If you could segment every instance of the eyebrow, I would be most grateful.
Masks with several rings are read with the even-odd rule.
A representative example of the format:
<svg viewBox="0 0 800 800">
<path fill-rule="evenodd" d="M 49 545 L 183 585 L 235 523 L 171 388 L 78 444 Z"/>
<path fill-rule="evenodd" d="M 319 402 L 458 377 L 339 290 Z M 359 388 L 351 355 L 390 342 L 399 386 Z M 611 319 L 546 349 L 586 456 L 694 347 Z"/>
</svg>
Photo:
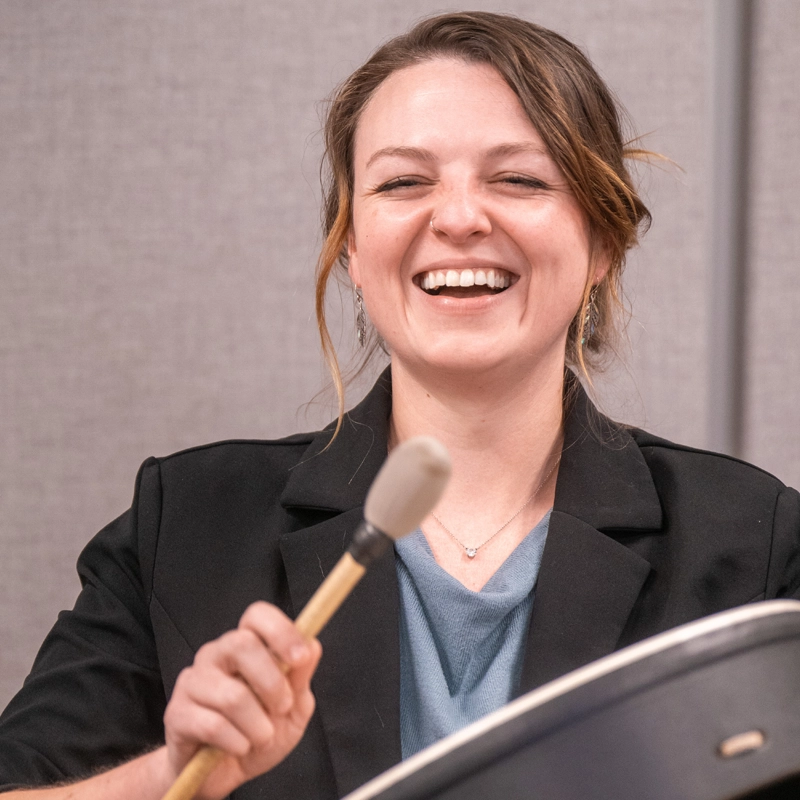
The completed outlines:
<svg viewBox="0 0 800 800">
<path fill-rule="evenodd" d="M 408 146 L 395 146 L 380 149 L 373 153 L 367 162 L 366 168 L 369 168 L 373 163 L 381 158 L 387 157 L 398 156 L 421 161 L 432 162 L 436 160 L 434 155 L 430 151 L 420 148 Z"/>
<path fill-rule="evenodd" d="M 546 156 L 548 155 L 547 149 L 542 145 L 529 142 L 519 142 L 513 143 L 501 144 L 489 149 L 486 154 L 489 158 L 496 158 L 524 153 Z"/>
<path fill-rule="evenodd" d="M 437 160 L 432 152 L 426 149 L 409 146 L 390 146 L 375 151 L 368 160 L 366 165 L 367 169 L 379 159 L 389 157 L 402 157 L 425 162 L 433 162 Z M 501 144 L 490 148 L 485 155 L 490 158 L 500 158 L 521 153 L 528 153 L 538 155 L 548 155 L 547 149 L 539 144 L 527 142 L 515 142 Z"/>
</svg>

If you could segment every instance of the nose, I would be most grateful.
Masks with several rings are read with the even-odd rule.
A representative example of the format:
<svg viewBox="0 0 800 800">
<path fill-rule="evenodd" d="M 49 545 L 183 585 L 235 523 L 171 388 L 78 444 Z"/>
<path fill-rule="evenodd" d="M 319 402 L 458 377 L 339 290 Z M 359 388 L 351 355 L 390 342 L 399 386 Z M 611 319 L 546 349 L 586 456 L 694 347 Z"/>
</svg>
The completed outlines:
<svg viewBox="0 0 800 800">
<path fill-rule="evenodd" d="M 472 186 L 466 184 L 459 186 L 451 186 L 443 190 L 432 210 L 430 225 L 434 235 L 446 237 L 456 244 L 462 244 L 472 239 L 481 238 L 491 232 L 492 226 L 490 218 L 482 203 L 479 190 Z"/>
</svg>

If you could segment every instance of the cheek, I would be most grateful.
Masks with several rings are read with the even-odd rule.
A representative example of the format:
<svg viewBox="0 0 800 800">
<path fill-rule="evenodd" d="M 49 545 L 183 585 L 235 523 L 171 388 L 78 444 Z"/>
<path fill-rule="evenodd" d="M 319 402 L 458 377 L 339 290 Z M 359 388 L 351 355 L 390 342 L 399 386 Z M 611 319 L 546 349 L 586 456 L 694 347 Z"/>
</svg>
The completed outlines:
<svg viewBox="0 0 800 800">
<path fill-rule="evenodd" d="M 569 282 L 578 281 L 582 287 L 588 275 L 590 258 L 590 249 L 589 230 L 583 215 L 574 212 L 570 214 L 561 214 L 554 217 L 551 221 L 540 244 L 549 251 L 550 256 L 559 270 L 561 278 Z"/>
<path fill-rule="evenodd" d="M 388 222 L 383 215 L 375 215 L 363 216 L 360 235 L 355 235 L 355 258 L 362 281 L 379 285 L 388 285 L 402 280 L 405 273 L 404 265 L 413 251 L 414 245 L 414 238 L 405 227 Z"/>
<path fill-rule="evenodd" d="M 400 274 L 399 257 L 395 250 L 391 236 L 384 235 L 378 227 L 369 221 L 364 229 L 370 232 L 356 237 L 356 247 L 354 256 L 351 260 L 351 278 L 358 278 L 361 287 L 368 314 L 383 336 L 386 332 L 383 328 L 399 306 L 398 278 Z"/>
<path fill-rule="evenodd" d="M 353 233 L 352 237 L 355 255 L 360 265 L 361 272 L 366 274 L 374 270 L 376 255 L 382 248 L 381 244 L 382 238 L 380 225 L 376 224 L 375 215 L 363 211 L 353 213 Z"/>
<path fill-rule="evenodd" d="M 590 268 L 590 251 L 587 229 L 581 217 L 560 214 L 552 217 L 545 223 L 540 219 L 539 224 L 529 228 L 527 237 L 524 241 L 525 255 L 531 266 L 531 285 L 529 298 L 535 310 L 535 316 L 544 313 L 552 314 L 554 323 L 559 325 L 567 324 L 579 309 Z"/>
</svg>

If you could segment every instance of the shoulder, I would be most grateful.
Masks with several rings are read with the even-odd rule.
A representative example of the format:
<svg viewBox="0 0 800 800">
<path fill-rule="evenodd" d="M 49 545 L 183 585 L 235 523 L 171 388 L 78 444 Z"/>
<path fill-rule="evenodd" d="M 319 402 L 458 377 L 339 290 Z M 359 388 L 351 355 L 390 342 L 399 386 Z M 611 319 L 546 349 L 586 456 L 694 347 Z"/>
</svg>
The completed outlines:
<svg viewBox="0 0 800 800">
<path fill-rule="evenodd" d="M 318 436 L 303 433 L 276 440 L 231 440 L 204 444 L 161 457 L 146 459 L 139 473 L 131 516 L 134 542 L 146 598 L 157 597 L 162 612 L 181 632 L 196 630 L 192 635 L 184 634 L 189 641 L 204 641 L 235 625 L 244 608 L 256 598 L 265 598 L 287 608 L 282 592 L 280 544 L 282 537 L 300 524 L 281 500 L 287 485 Z M 198 628 L 192 616 L 213 621 L 209 627 Z"/>
<path fill-rule="evenodd" d="M 293 468 L 299 464 L 319 433 L 299 433 L 287 437 L 271 440 L 243 439 L 218 441 L 195 446 L 165 456 L 148 458 L 142 466 L 142 481 L 155 477 L 164 486 L 174 491 L 191 488 L 197 491 L 211 491 L 215 494 L 222 490 L 237 491 L 257 484 L 262 492 L 266 489 L 265 480 L 269 485 L 283 484 Z"/>
<path fill-rule="evenodd" d="M 154 457 L 153 460 L 163 466 L 170 464 L 183 468 L 197 464 L 209 463 L 222 465 L 254 460 L 261 461 L 265 460 L 290 461 L 297 453 L 301 454 L 312 443 L 319 432 L 295 433 L 283 438 L 267 440 L 257 439 L 231 439 L 197 445 L 165 456 Z"/>
<path fill-rule="evenodd" d="M 146 573 L 151 571 L 156 552 L 165 555 L 173 548 L 177 553 L 201 546 L 213 552 L 223 541 L 257 541 L 264 530 L 270 530 L 277 539 L 288 527 L 281 497 L 297 467 L 304 462 L 317 439 L 315 433 L 301 433 L 277 440 L 229 440 L 200 445 L 161 457 L 150 457 L 141 466 L 135 486 L 131 520 L 137 533 L 140 556 Z"/>
<path fill-rule="evenodd" d="M 637 428 L 628 428 L 629 433 L 652 468 L 673 466 L 691 475 L 696 473 L 697 477 L 712 481 L 719 480 L 740 482 L 757 487 L 778 490 L 786 488 L 779 479 L 762 468 L 735 457 L 674 442 Z"/>
<path fill-rule="evenodd" d="M 578 387 L 565 421 L 565 448 L 562 463 L 569 461 L 582 495 L 594 492 L 594 505 L 618 508 L 625 506 L 647 506 L 650 512 L 647 518 L 651 525 L 654 518 L 652 511 L 659 504 L 663 515 L 699 520 L 730 520 L 738 515 L 742 524 L 745 520 L 770 518 L 780 496 L 797 496 L 777 478 L 760 468 L 734 457 L 673 442 L 636 427 L 617 422 L 601 413 L 591 402 L 583 389 Z M 569 501 L 578 508 L 585 509 L 592 505 L 572 491 Z M 634 513 L 615 515 L 630 525 L 636 521 Z M 596 485 L 603 487 L 599 493 Z"/>
<path fill-rule="evenodd" d="M 677 501 L 718 518 L 741 519 L 749 518 L 752 512 L 757 518 L 772 517 L 779 502 L 797 507 L 800 497 L 795 490 L 787 487 L 781 480 L 763 469 L 738 458 L 669 441 L 642 430 L 633 428 L 629 432 L 646 461 L 660 496 Z"/>
<path fill-rule="evenodd" d="M 650 470 L 663 509 L 665 539 L 674 540 L 677 571 L 688 576 L 696 598 L 718 591 L 734 591 L 726 605 L 730 606 L 756 599 L 779 597 L 800 597 L 800 493 L 763 469 L 735 457 L 675 443 L 638 429 L 628 429 Z"/>
</svg>

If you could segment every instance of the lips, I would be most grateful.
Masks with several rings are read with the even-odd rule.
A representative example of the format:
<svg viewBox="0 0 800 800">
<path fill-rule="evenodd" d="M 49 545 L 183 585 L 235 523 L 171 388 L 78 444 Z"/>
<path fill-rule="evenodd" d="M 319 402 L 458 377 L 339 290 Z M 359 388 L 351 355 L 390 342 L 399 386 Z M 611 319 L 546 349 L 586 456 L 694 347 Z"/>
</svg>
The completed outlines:
<svg viewBox="0 0 800 800">
<path fill-rule="evenodd" d="M 498 293 L 509 287 L 513 281 L 512 273 L 498 268 L 449 268 L 425 271 L 415 276 L 415 283 L 428 294 L 437 295 L 442 293 L 457 296 L 471 296 L 484 293 Z M 473 289 L 468 292 L 449 290 L 460 290 Z"/>
</svg>

